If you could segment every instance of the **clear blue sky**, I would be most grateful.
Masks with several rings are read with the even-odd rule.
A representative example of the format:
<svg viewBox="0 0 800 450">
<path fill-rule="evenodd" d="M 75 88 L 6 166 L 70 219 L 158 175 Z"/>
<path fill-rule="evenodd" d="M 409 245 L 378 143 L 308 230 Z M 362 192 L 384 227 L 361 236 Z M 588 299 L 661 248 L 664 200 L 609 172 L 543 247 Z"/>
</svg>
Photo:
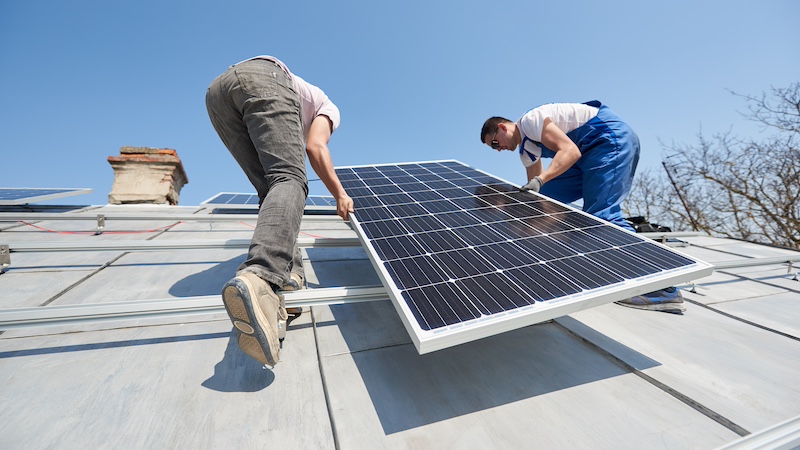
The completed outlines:
<svg viewBox="0 0 800 450">
<path fill-rule="evenodd" d="M 731 130 L 741 137 L 757 136 L 759 128 L 741 117 L 745 103 L 727 91 L 753 95 L 800 80 L 800 1 L 784 0 L 706 2 L 698 1 L 520 1 L 498 2 L 450 1 L 237 1 L 38 1 L 4 0 L 0 6 L 0 152 L 0 187 L 88 187 L 95 193 L 73 198 L 65 203 L 106 204 L 114 173 L 106 159 L 124 146 L 174 148 L 182 160 L 190 182 L 181 190 L 181 205 L 194 205 L 222 191 L 254 192 L 214 132 L 205 111 L 204 96 L 209 82 L 231 64 L 258 54 L 274 54 L 304 79 L 322 88 L 342 111 L 342 123 L 329 144 L 336 166 L 455 159 L 518 184 L 524 183 L 524 170 L 514 152 L 497 153 L 479 143 L 479 130 L 486 117 L 500 114 L 513 120 L 541 103 L 602 100 L 630 123 L 638 133 L 644 147 L 640 168 L 659 167 L 663 142 L 694 143 L 699 130 L 708 135 Z M 321 181 L 310 182 L 311 194 L 327 194 Z"/>
</svg>

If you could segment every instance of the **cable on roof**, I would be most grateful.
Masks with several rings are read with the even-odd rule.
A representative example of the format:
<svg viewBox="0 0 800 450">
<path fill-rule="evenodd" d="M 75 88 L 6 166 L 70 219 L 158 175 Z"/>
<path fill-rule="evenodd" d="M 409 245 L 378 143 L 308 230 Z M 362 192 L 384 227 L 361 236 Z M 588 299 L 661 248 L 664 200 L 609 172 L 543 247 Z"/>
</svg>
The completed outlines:
<svg viewBox="0 0 800 450">
<path fill-rule="evenodd" d="M 332 239 L 324 236 L 320 236 L 301 231 L 298 233 L 304 235 L 317 239 Z M 241 224 L 252 228 L 255 228 L 255 226 L 247 223 L 242 222 L 238 222 Z"/>
<path fill-rule="evenodd" d="M 43 232 L 74 235 L 94 235 L 99 234 L 95 231 L 59 231 L 45 228 L 20 220 L 19 222 L 23 224 L 37 229 Z M 173 224 L 154 229 L 144 230 L 114 231 L 103 231 L 103 234 L 134 234 L 149 233 L 168 230 L 177 225 L 184 222 L 180 221 Z"/>
</svg>

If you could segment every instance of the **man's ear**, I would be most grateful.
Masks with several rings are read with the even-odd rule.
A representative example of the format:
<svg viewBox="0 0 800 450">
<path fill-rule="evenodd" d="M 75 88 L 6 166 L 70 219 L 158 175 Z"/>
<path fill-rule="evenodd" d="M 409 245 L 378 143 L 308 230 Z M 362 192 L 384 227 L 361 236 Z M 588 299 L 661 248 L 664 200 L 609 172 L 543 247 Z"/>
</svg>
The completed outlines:
<svg viewBox="0 0 800 450">
<path fill-rule="evenodd" d="M 508 123 L 502 122 L 498 124 L 498 128 L 503 130 L 505 132 L 509 131 L 508 130 L 507 124 Z"/>
</svg>

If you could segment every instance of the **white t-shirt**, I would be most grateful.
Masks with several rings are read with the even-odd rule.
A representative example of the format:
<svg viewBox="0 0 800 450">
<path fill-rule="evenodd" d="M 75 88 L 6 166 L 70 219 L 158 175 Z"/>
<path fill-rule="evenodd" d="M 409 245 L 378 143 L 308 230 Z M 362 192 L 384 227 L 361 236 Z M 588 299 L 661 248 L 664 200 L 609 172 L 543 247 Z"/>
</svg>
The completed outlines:
<svg viewBox="0 0 800 450">
<path fill-rule="evenodd" d="M 516 124 L 522 136 L 522 145 L 524 151 L 520 151 L 520 157 L 524 167 L 531 167 L 541 156 L 541 148 L 535 144 L 540 142 L 545 120 L 548 118 L 566 134 L 582 126 L 598 115 L 599 108 L 583 104 L 571 103 L 556 103 L 539 106 L 529 111 L 520 118 Z"/>
<path fill-rule="evenodd" d="M 293 86 L 299 97 L 301 105 L 301 111 L 304 136 L 304 140 L 307 140 L 310 127 L 312 122 L 317 116 L 324 115 L 328 117 L 331 121 L 333 130 L 337 129 L 340 123 L 340 113 L 338 108 L 327 96 L 321 89 L 307 82 L 300 77 L 291 73 L 287 66 L 275 57 L 267 55 L 260 55 L 246 60 L 262 59 L 272 61 L 278 64 L 286 73 L 292 82 Z"/>
</svg>

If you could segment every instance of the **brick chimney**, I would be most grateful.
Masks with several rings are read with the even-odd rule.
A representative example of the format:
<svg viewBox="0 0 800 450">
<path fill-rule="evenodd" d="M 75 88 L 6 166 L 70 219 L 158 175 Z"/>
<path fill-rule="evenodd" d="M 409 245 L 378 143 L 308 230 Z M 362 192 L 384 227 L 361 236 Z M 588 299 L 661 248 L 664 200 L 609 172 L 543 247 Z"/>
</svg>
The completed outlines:
<svg viewBox="0 0 800 450">
<path fill-rule="evenodd" d="M 120 156 L 109 156 L 107 161 L 111 164 L 115 175 L 112 189 L 109 195 L 109 204 L 163 204 L 178 205 L 180 189 L 189 181 L 175 150 L 141 147 L 131 147 L 125 146 L 120 148 Z"/>
</svg>

